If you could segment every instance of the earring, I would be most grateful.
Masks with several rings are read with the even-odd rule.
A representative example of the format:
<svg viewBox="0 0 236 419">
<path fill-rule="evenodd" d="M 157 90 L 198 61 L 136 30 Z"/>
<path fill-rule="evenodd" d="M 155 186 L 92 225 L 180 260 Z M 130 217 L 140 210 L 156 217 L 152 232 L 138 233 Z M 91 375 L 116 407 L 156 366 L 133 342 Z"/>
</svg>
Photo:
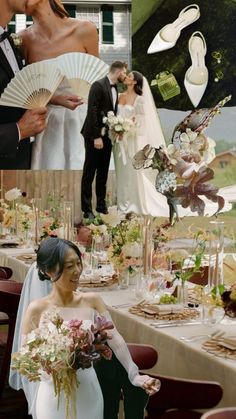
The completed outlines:
<svg viewBox="0 0 236 419">
<path fill-rule="evenodd" d="M 215 76 L 214 81 L 217 82 L 219 82 L 222 78 L 223 80 L 224 75 L 225 74 L 221 71 L 217 71 L 215 74 Z"/>
<path fill-rule="evenodd" d="M 211 55 L 216 61 L 217 64 L 220 64 L 222 59 L 222 53 L 218 50 L 214 51 L 213 51 Z"/>
</svg>

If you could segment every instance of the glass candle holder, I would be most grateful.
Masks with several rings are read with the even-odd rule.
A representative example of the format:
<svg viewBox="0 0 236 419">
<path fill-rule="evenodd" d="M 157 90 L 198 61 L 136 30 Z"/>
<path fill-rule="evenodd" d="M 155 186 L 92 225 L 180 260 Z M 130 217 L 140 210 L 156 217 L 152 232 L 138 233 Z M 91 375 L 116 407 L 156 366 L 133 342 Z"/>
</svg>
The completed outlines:
<svg viewBox="0 0 236 419">
<path fill-rule="evenodd" d="M 40 212 L 42 208 L 42 202 L 41 198 L 33 198 L 32 203 L 33 210 L 34 216 L 34 242 L 36 246 L 39 244 L 40 240 Z"/>
<path fill-rule="evenodd" d="M 73 241 L 74 225 L 74 205 L 73 201 L 65 201 L 63 205 L 63 218 L 64 234 L 64 238 L 67 240 Z"/>
</svg>

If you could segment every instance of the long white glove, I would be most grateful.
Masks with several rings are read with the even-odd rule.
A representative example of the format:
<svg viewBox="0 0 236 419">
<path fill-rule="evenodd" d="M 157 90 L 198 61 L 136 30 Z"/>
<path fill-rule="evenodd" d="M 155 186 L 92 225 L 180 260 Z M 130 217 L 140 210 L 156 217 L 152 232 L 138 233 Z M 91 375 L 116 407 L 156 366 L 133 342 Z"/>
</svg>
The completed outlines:
<svg viewBox="0 0 236 419">
<path fill-rule="evenodd" d="M 145 383 L 149 382 L 151 378 L 147 375 L 140 375 L 137 365 L 133 361 L 127 346 L 123 338 L 119 333 L 115 327 L 113 328 L 115 329 L 109 330 L 109 335 L 111 338 L 107 342 L 117 358 L 125 369 L 127 371 L 130 382 L 135 386 L 145 388 Z M 107 311 L 103 313 L 102 312 L 102 316 L 109 320 L 113 323 L 112 319 L 108 311 Z M 154 379 L 155 383 L 155 388 L 157 383 Z M 159 390 L 159 388 L 156 389 Z"/>
</svg>

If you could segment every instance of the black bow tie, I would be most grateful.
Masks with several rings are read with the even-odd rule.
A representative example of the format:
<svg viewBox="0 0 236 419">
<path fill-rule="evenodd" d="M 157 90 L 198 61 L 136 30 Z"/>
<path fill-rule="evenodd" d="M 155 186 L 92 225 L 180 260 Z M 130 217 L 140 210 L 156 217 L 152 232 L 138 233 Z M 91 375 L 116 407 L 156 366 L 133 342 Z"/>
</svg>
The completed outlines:
<svg viewBox="0 0 236 419">
<path fill-rule="evenodd" d="M 8 38 L 9 40 L 10 34 L 8 31 L 4 31 L 0 36 L 0 42 L 2 42 L 6 39 Z"/>
<path fill-rule="evenodd" d="M 116 89 L 117 89 L 117 85 L 115 84 L 110 84 L 111 88 L 114 87 Z"/>
</svg>

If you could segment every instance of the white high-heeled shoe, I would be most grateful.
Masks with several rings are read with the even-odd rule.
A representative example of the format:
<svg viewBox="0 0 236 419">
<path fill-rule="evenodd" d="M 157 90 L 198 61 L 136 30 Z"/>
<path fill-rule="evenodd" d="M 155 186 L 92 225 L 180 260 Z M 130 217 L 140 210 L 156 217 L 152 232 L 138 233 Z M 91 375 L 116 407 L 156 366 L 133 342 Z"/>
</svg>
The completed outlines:
<svg viewBox="0 0 236 419">
<path fill-rule="evenodd" d="M 186 72 L 184 80 L 184 85 L 190 99 L 195 108 L 197 107 L 204 93 L 208 83 L 208 70 L 205 65 L 205 57 L 207 49 L 205 39 L 201 32 L 198 31 L 193 33 L 189 40 L 189 46 L 188 46 L 192 62 L 192 64 Z"/>
<path fill-rule="evenodd" d="M 181 30 L 196 21 L 200 16 L 200 10 L 198 4 L 191 4 L 184 8 L 180 13 L 177 19 L 173 22 L 163 27 L 157 34 L 150 45 L 147 52 L 149 54 L 169 49 L 173 47 L 176 43 L 180 35 Z"/>
</svg>

